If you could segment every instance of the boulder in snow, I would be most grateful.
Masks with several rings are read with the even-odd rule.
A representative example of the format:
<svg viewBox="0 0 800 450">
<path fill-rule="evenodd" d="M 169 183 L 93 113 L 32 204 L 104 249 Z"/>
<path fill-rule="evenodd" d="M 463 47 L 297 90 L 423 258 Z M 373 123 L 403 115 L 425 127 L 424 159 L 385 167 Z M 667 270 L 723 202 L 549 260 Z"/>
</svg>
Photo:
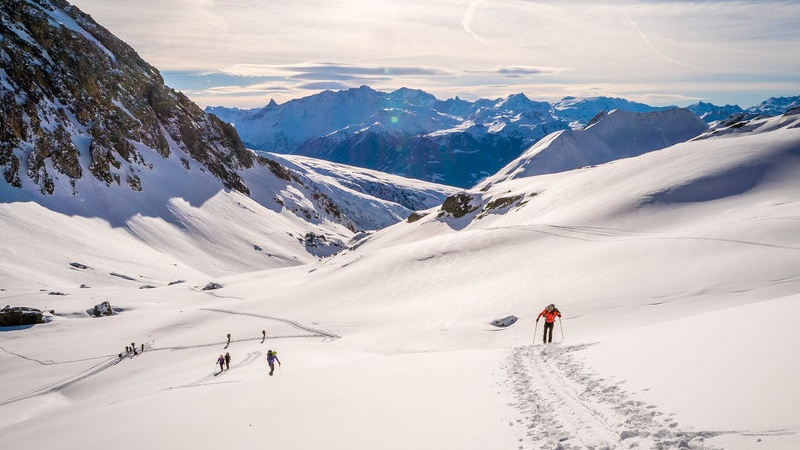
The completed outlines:
<svg viewBox="0 0 800 450">
<path fill-rule="evenodd" d="M 26 325 L 41 323 L 44 323 L 43 313 L 38 309 L 23 307 L 12 307 L 9 305 L 0 310 L 0 326 L 4 327 Z"/>
<path fill-rule="evenodd" d="M 503 328 L 511 325 L 515 323 L 518 319 L 516 316 L 512 315 L 499 319 L 495 319 L 492 323 L 494 326 Z"/>
<path fill-rule="evenodd" d="M 103 301 L 103 302 L 94 306 L 92 310 L 91 315 L 95 317 L 108 316 L 113 315 L 113 309 L 108 301 Z"/>
<path fill-rule="evenodd" d="M 459 218 L 474 211 L 478 208 L 474 201 L 475 199 L 469 194 L 465 192 L 460 192 L 450 196 L 445 200 L 440 209 L 439 217 L 447 216 L 448 215 L 454 218 Z"/>
</svg>

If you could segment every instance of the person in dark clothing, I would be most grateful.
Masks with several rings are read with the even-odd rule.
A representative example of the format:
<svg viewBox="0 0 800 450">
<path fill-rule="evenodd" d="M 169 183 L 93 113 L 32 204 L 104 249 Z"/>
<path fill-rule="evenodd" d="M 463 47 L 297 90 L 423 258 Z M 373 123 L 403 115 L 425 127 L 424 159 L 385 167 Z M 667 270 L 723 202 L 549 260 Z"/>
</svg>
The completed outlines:
<svg viewBox="0 0 800 450">
<path fill-rule="evenodd" d="M 220 371 L 221 373 L 224 369 L 225 359 L 223 356 L 224 355 L 220 355 L 217 361 L 220 367 Z"/>
<path fill-rule="evenodd" d="M 270 370 L 269 375 L 272 376 L 274 372 L 274 364 L 276 360 L 280 366 L 281 364 L 280 360 L 277 357 L 277 353 L 272 350 L 268 350 L 267 355 L 267 361 L 270 368 Z"/>
<path fill-rule="evenodd" d="M 543 343 L 547 343 L 552 342 L 552 336 L 554 327 L 555 317 L 561 317 L 561 312 L 553 305 L 555 304 L 550 304 L 540 313 L 536 320 L 538 324 L 539 319 L 543 316 L 545 317 L 544 331 L 543 338 Z"/>
<path fill-rule="evenodd" d="M 224 357 L 225 362 L 226 370 L 228 370 L 230 366 L 231 357 L 229 353 L 227 351 Z"/>
</svg>

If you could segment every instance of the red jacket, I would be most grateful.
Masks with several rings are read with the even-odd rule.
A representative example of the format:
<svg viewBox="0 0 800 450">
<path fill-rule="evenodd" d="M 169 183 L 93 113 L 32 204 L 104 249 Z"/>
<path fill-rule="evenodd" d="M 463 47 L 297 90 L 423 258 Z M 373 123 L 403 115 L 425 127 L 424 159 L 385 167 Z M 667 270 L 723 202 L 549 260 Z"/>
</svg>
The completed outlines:
<svg viewBox="0 0 800 450">
<path fill-rule="evenodd" d="M 538 315 L 537 319 L 543 316 L 545 317 L 547 323 L 552 323 L 554 322 L 556 317 L 561 317 L 561 314 L 557 308 L 554 308 L 553 311 L 549 311 L 548 312 L 546 308 Z"/>
</svg>

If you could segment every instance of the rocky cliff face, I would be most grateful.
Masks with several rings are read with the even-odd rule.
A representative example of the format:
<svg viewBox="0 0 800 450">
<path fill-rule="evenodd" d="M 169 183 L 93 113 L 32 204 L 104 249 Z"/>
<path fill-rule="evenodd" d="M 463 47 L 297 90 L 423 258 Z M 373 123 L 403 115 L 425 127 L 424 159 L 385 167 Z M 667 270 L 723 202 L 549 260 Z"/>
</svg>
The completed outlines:
<svg viewBox="0 0 800 450">
<path fill-rule="evenodd" d="M 159 72 L 145 61 L 130 47 L 76 8 L 61 0 L 0 0 L 0 20 L 3 24 L 0 39 L 0 171 L 4 182 L 18 188 L 35 189 L 44 194 L 52 194 L 58 189 L 76 189 L 76 180 L 91 176 L 108 185 L 125 185 L 135 191 L 144 189 L 139 173 L 153 168 L 153 154 L 166 158 L 178 151 L 188 170 L 191 158 L 200 163 L 203 169 L 217 176 L 226 188 L 249 193 L 237 170 L 253 166 L 253 155 L 244 148 L 234 128 L 213 116 L 205 113 L 185 96 L 165 86 Z"/>
</svg>

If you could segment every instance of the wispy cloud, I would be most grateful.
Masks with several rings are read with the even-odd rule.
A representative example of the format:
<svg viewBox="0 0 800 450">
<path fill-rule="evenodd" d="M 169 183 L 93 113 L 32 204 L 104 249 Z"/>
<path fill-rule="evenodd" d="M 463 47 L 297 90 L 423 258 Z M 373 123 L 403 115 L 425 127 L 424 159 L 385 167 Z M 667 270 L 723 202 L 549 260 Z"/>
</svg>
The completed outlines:
<svg viewBox="0 0 800 450">
<path fill-rule="evenodd" d="M 71 0 L 136 49 L 147 60 L 167 74 L 167 81 L 199 103 L 251 106 L 314 94 L 314 88 L 358 87 L 363 84 L 386 90 L 402 87 L 420 88 L 440 96 L 478 97 L 524 92 L 532 98 L 556 99 L 595 87 L 607 94 L 636 98 L 705 98 L 722 103 L 737 103 L 744 95 L 785 95 L 800 92 L 800 58 L 792 58 L 800 44 L 800 3 L 795 0 L 738 1 L 640 0 L 385 0 L 367 3 L 360 0 L 282 2 L 242 0 L 137 0 L 133 2 L 110 2 L 106 0 Z"/>
<path fill-rule="evenodd" d="M 428 67 L 417 67 L 407 66 L 340 64 L 328 63 L 297 63 L 299 64 L 281 65 L 246 64 L 237 64 L 223 71 L 227 73 L 242 76 L 286 76 L 297 77 L 302 74 L 317 78 L 327 76 L 334 77 L 338 79 L 392 75 L 417 76 L 438 76 L 447 75 L 452 72 L 443 69 Z"/>
<path fill-rule="evenodd" d="M 305 90 L 344 90 L 349 88 L 350 86 L 341 83 L 328 81 L 323 82 L 318 82 L 304 83 L 296 86 L 295 85 L 296 89 Z"/>
<path fill-rule="evenodd" d="M 464 30 L 481 43 L 486 44 L 486 41 L 473 31 L 472 27 L 472 23 L 474 19 L 476 10 L 484 0 L 473 0 L 468 7 L 464 13 L 461 23 Z"/>
<path fill-rule="evenodd" d="M 562 68 L 546 67 L 516 66 L 511 66 L 507 67 L 502 67 L 495 70 L 494 73 L 505 76 L 509 78 L 519 78 L 558 73 L 567 69 Z"/>
</svg>

